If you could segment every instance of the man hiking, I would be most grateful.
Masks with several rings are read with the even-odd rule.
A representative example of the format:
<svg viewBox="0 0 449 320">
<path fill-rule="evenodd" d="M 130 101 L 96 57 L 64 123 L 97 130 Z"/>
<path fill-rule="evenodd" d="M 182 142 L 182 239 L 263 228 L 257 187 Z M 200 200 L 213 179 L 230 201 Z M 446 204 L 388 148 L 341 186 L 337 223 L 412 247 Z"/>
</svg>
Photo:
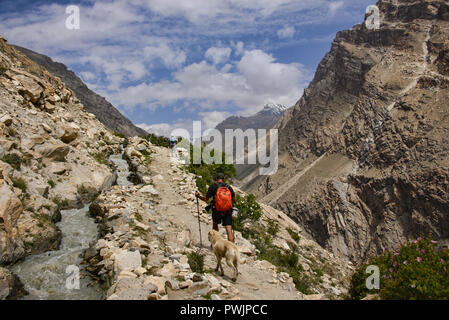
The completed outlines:
<svg viewBox="0 0 449 320">
<path fill-rule="evenodd" d="M 170 142 L 170 148 L 172 148 L 172 149 L 176 146 L 177 142 L 177 141 L 176 137 L 172 136 L 171 135 Z"/>
<path fill-rule="evenodd" d="M 235 193 L 231 186 L 224 183 L 224 174 L 220 173 L 215 178 L 216 182 L 210 186 L 207 192 L 205 197 L 201 196 L 198 190 L 195 194 L 196 197 L 208 203 L 211 198 L 213 199 L 210 205 L 212 207 L 212 211 L 213 229 L 217 231 L 219 230 L 218 224 L 222 223 L 226 230 L 228 239 L 230 242 L 234 242 L 234 237 L 232 231 L 232 206 L 236 201 L 235 197 Z"/>
</svg>

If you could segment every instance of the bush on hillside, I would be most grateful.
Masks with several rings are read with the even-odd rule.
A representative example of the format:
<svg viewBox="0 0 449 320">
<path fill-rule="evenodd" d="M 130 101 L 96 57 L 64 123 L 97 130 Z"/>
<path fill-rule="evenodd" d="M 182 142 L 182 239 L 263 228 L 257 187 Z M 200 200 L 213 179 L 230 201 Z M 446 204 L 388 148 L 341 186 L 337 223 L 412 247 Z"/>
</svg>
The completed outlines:
<svg viewBox="0 0 449 320">
<path fill-rule="evenodd" d="M 242 198 L 240 195 L 236 195 L 236 203 L 234 206 L 239 210 L 237 218 L 233 220 L 233 229 L 237 231 L 244 231 L 244 226 L 245 222 L 250 221 L 257 222 L 262 215 L 262 210 L 259 204 L 257 203 L 256 198 L 253 194 L 250 194 Z"/>
<path fill-rule="evenodd" d="M 394 253 L 387 251 L 378 256 L 370 258 L 368 262 L 359 266 L 352 277 L 349 293 L 349 299 L 361 299 L 370 294 L 379 294 L 381 299 L 409 300 L 442 299 L 449 299 L 449 252 L 448 248 L 438 248 L 437 243 L 429 238 L 419 238 L 401 247 L 398 253 Z M 369 275 L 366 270 L 369 265 L 374 265 L 380 268 L 380 285 L 379 289 L 368 290 L 366 286 L 366 280 Z"/>
<path fill-rule="evenodd" d="M 3 156 L 0 160 L 7 163 L 17 170 L 20 170 L 22 162 L 22 160 L 19 155 L 18 155 L 14 153 L 10 154 L 7 154 Z"/>
<path fill-rule="evenodd" d="M 208 186 L 214 183 L 214 179 L 218 173 L 223 173 L 225 177 L 225 182 L 231 184 L 232 182 L 232 178 L 236 176 L 236 170 L 233 164 L 225 164 L 225 153 L 222 153 L 222 164 L 207 164 L 202 162 L 201 164 L 193 164 L 193 157 L 195 148 L 200 148 L 200 147 L 193 147 L 191 144 L 190 149 L 190 164 L 186 168 L 187 171 L 196 175 L 196 184 L 199 191 L 204 194 L 207 192 Z M 208 149 L 212 157 L 216 151 L 212 149 Z M 201 155 L 206 148 L 201 146 Z"/>
<path fill-rule="evenodd" d="M 158 136 L 152 133 L 149 134 L 142 137 L 154 145 L 167 148 L 170 146 L 170 139 L 166 137 L 162 136 Z"/>
</svg>

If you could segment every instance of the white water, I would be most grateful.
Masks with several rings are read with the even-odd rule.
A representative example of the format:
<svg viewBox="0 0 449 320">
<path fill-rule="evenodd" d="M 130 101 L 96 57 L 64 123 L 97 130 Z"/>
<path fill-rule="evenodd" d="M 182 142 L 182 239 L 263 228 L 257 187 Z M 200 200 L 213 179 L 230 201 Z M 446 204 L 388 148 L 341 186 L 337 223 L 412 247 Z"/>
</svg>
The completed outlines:
<svg viewBox="0 0 449 320">
<path fill-rule="evenodd" d="M 102 293 L 98 286 L 88 286 L 91 280 L 88 276 L 81 278 L 84 272 L 80 270 L 80 289 L 68 289 L 66 285 L 67 280 L 73 273 L 66 274 L 66 268 L 71 265 L 76 266 L 81 269 L 80 264 L 82 251 L 89 246 L 89 242 L 97 239 L 97 227 L 93 219 L 88 216 L 88 206 L 81 209 L 74 209 L 61 211 L 62 220 L 57 224 L 62 232 L 62 242 L 59 250 L 47 252 L 41 254 L 28 257 L 24 261 L 13 266 L 11 269 L 21 280 L 30 294 L 23 299 L 32 300 L 97 300 L 102 298 Z"/>
<path fill-rule="evenodd" d="M 83 209 L 77 209 L 65 210 L 61 211 L 61 222 L 56 224 L 62 232 L 62 242 L 59 250 L 47 252 L 41 254 L 28 257 L 23 261 L 11 267 L 11 271 L 16 274 L 20 278 L 29 294 L 22 299 L 28 300 L 99 300 L 103 298 L 103 293 L 98 285 L 90 285 L 92 280 L 80 264 L 82 260 L 82 251 L 89 247 L 89 243 L 97 239 L 98 235 L 97 225 L 94 221 L 88 214 L 88 204 Z M 124 186 L 128 186 L 133 184 L 126 179 L 129 174 L 127 161 L 123 160 L 121 155 L 114 155 L 109 158 L 117 167 L 117 184 Z M 79 289 L 70 289 L 70 277 L 73 277 L 73 271 L 66 272 L 68 266 L 77 266 L 80 270 L 80 284 Z M 69 288 L 65 285 L 68 281 Z"/>
<path fill-rule="evenodd" d="M 116 165 L 118 178 L 117 179 L 117 184 L 120 186 L 128 186 L 132 185 L 132 182 L 128 181 L 127 177 L 130 174 L 128 165 L 127 161 L 122 159 L 122 155 L 113 155 L 108 159 L 111 161 Z"/>
</svg>

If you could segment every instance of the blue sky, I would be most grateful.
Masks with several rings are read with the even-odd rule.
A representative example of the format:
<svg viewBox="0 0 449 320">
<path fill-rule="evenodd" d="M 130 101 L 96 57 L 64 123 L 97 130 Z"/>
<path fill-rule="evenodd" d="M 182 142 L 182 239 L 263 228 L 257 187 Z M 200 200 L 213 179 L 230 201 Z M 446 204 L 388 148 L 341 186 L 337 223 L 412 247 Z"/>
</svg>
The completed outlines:
<svg viewBox="0 0 449 320">
<path fill-rule="evenodd" d="M 375 0 L 115 0 L 52 1 L 1 0 L 0 15 L 0 32 L 10 43 L 20 45 L 47 55 L 69 67 L 93 90 L 105 97 L 134 123 L 150 131 L 168 135 L 173 128 L 191 128 L 193 120 L 201 120 L 204 129 L 213 127 L 230 115 L 248 115 L 256 113 L 267 103 L 279 103 L 288 106 L 294 105 L 312 78 L 317 65 L 329 49 L 336 32 L 363 22 L 365 11 L 368 5 L 375 4 Z M 67 5 L 77 5 L 80 10 L 80 30 L 68 30 L 65 26 Z"/>
</svg>

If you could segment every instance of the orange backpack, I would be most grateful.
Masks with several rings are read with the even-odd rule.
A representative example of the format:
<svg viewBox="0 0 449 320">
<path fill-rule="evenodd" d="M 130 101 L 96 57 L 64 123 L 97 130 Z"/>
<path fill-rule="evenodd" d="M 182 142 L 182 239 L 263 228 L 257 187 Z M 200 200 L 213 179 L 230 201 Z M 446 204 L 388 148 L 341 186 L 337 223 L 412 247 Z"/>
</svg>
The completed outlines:
<svg viewBox="0 0 449 320">
<path fill-rule="evenodd" d="M 229 211 L 232 207 L 232 194 L 229 188 L 225 185 L 219 187 L 216 193 L 215 200 L 215 209 L 220 212 L 225 212 Z"/>
</svg>

